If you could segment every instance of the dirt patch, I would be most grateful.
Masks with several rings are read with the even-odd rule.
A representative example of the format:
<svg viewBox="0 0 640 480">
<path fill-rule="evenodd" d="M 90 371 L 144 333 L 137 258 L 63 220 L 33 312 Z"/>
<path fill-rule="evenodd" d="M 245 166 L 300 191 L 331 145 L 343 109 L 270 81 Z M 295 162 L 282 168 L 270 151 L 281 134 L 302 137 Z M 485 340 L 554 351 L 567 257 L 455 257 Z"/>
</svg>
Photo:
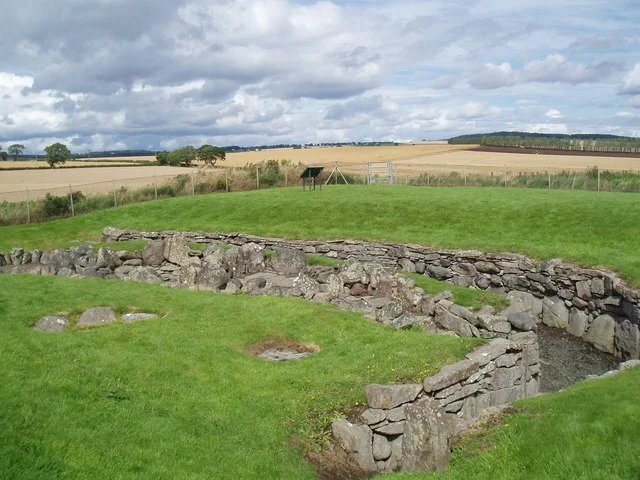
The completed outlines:
<svg viewBox="0 0 640 480">
<path fill-rule="evenodd" d="M 618 362 L 614 356 L 599 351 L 582 340 L 560 329 L 550 327 L 540 324 L 538 328 L 538 334 L 540 349 L 541 378 L 540 392 L 552 392 L 567 388 L 574 383 L 585 378 L 590 375 L 600 375 L 610 370 L 617 368 Z"/>
<path fill-rule="evenodd" d="M 247 349 L 247 353 L 272 361 L 280 361 L 297 360 L 311 355 L 321 349 L 315 344 L 307 344 L 294 341 L 270 340 L 252 345 Z"/>
<path fill-rule="evenodd" d="M 313 466 L 317 473 L 320 480 L 353 480 L 366 478 L 368 477 L 357 464 L 341 447 L 331 442 L 327 442 L 323 447 L 321 452 L 310 452 L 305 455 L 305 459 Z"/>
</svg>

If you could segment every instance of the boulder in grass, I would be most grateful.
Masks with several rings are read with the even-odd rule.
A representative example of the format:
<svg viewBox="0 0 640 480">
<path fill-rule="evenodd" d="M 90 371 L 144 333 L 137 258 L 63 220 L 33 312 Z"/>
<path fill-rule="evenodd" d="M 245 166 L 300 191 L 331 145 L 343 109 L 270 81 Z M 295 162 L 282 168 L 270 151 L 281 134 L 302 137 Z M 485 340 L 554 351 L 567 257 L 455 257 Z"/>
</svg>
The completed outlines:
<svg viewBox="0 0 640 480">
<path fill-rule="evenodd" d="M 80 327 L 97 326 L 112 323 L 117 321 L 117 317 L 114 310 L 110 307 L 96 307 L 87 310 L 81 315 L 76 325 Z"/>
<path fill-rule="evenodd" d="M 47 332 L 56 333 L 65 331 L 69 325 L 69 320 L 62 316 L 45 316 L 40 319 L 33 328 L 40 331 Z"/>
</svg>

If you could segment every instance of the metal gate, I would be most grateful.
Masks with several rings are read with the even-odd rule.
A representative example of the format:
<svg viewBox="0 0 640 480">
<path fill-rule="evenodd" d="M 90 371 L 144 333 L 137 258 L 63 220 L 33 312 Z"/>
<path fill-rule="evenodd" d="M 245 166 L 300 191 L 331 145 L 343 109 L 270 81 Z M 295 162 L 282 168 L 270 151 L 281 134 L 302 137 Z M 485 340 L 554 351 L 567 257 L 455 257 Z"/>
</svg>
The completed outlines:
<svg viewBox="0 0 640 480">
<path fill-rule="evenodd" d="M 390 185 L 394 183 L 393 165 L 392 162 L 369 162 L 367 165 L 367 184 L 388 184 Z"/>
</svg>

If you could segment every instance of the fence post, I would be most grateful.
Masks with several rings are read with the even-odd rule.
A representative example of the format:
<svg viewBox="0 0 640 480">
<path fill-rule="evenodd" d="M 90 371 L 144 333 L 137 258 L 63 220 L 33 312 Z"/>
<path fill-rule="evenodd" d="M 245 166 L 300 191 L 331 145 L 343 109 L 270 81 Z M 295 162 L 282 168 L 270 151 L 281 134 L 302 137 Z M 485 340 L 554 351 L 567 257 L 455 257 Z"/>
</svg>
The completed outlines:
<svg viewBox="0 0 640 480">
<path fill-rule="evenodd" d="M 72 189 L 71 185 L 69 185 L 69 189 L 70 203 L 72 216 L 75 216 L 74 206 L 72 193 Z"/>
<path fill-rule="evenodd" d="M 599 193 L 600 189 L 600 171 L 599 167 L 596 167 L 597 171 L 597 190 Z"/>
<path fill-rule="evenodd" d="M 190 177 L 191 179 L 192 192 L 192 196 L 196 195 L 195 194 L 195 188 L 194 173 L 191 173 Z"/>
<path fill-rule="evenodd" d="M 114 203 L 114 207 L 117 207 L 117 196 L 115 184 L 115 181 L 112 181 L 113 189 Z"/>
<path fill-rule="evenodd" d="M 259 167 L 256 167 L 256 181 L 257 189 L 259 189 Z"/>
<path fill-rule="evenodd" d="M 551 174 L 549 171 L 548 176 L 548 188 L 551 189 Z"/>
<path fill-rule="evenodd" d="M 504 174 L 504 187 L 507 188 L 507 172 L 505 167 Z"/>
<path fill-rule="evenodd" d="M 27 188 L 26 187 L 27 205 L 27 223 L 30 223 L 30 206 L 29 189 Z"/>
<path fill-rule="evenodd" d="M 464 174 L 464 186 L 467 187 L 467 171 L 465 167 Z"/>
<path fill-rule="evenodd" d="M 430 184 L 430 174 L 431 173 L 427 172 L 427 185 L 429 188 Z"/>
<path fill-rule="evenodd" d="M 284 168 L 284 172 L 285 186 L 286 188 L 288 185 L 288 176 L 287 174 L 288 170 L 285 166 Z"/>
<path fill-rule="evenodd" d="M 157 179 L 155 175 L 154 176 L 154 188 L 155 200 L 159 199 L 158 198 L 157 183 Z"/>
<path fill-rule="evenodd" d="M 227 193 L 229 192 L 229 188 L 228 173 L 228 168 L 225 168 L 225 189 Z"/>
</svg>

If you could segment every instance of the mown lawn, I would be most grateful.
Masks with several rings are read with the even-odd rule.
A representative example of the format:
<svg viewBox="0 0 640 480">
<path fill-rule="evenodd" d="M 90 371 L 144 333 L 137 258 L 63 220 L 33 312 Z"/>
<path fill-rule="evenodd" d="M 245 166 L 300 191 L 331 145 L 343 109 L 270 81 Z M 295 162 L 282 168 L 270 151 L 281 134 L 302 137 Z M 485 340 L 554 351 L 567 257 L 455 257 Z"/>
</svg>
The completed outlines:
<svg viewBox="0 0 640 480">
<path fill-rule="evenodd" d="M 302 300 L 203 293 L 115 281 L 62 279 L 53 277 L 0 276 L 0 306 L 0 448 L 0 479 L 168 478 L 273 479 L 315 478 L 312 468 L 303 460 L 302 450 L 319 445 L 332 417 L 365 400 L 364 387 L 368 384 L 420 378 L 434 373 L 442 366 L 462 357 L 477 341 L 430 335 L 417 331 L 396 331 L 365 320 L 362 316 Z M 121 311 L 134 309 L 168 315 L 164 318 L 130 325 L 116 324 L 85 331 L 70 331 L 60 334 L 41 333 L 28 327 L 43 315 L 66 312 L 76 316 L 86 308 L 106 305 Z M 273 363 L 246 354 L 247 346 L 270 339 L 291 340 L 317 344 L 322 351 L 296 362 Z"/>
<path fill-rule="evenodd" d="M 121 207 L 39 225 L 0 227 L 0 251 L 19 245 L 30 248 L 46 248 L 69 245 L 75 241 L 98 240 L 105 226 L 151 230 L 174 229 L 178 230 L 235 231 L 278 237 L 323 239 L 346 238 L 417 243 L 455 248 L 472 248 L 490 251 L 522 252 L 538 258 L 559 257 L 585 265 L 602 265 L 612 268 L 636 284 L 640 284 L 640 257 L 636 254 L 640 246 L 640 202 L 635 194 L 578 191 L 484 188 L 440 188 L 368 186 L 338 186 L 312 192 L 294 188 L 176 198 Z"/>
</svg>

